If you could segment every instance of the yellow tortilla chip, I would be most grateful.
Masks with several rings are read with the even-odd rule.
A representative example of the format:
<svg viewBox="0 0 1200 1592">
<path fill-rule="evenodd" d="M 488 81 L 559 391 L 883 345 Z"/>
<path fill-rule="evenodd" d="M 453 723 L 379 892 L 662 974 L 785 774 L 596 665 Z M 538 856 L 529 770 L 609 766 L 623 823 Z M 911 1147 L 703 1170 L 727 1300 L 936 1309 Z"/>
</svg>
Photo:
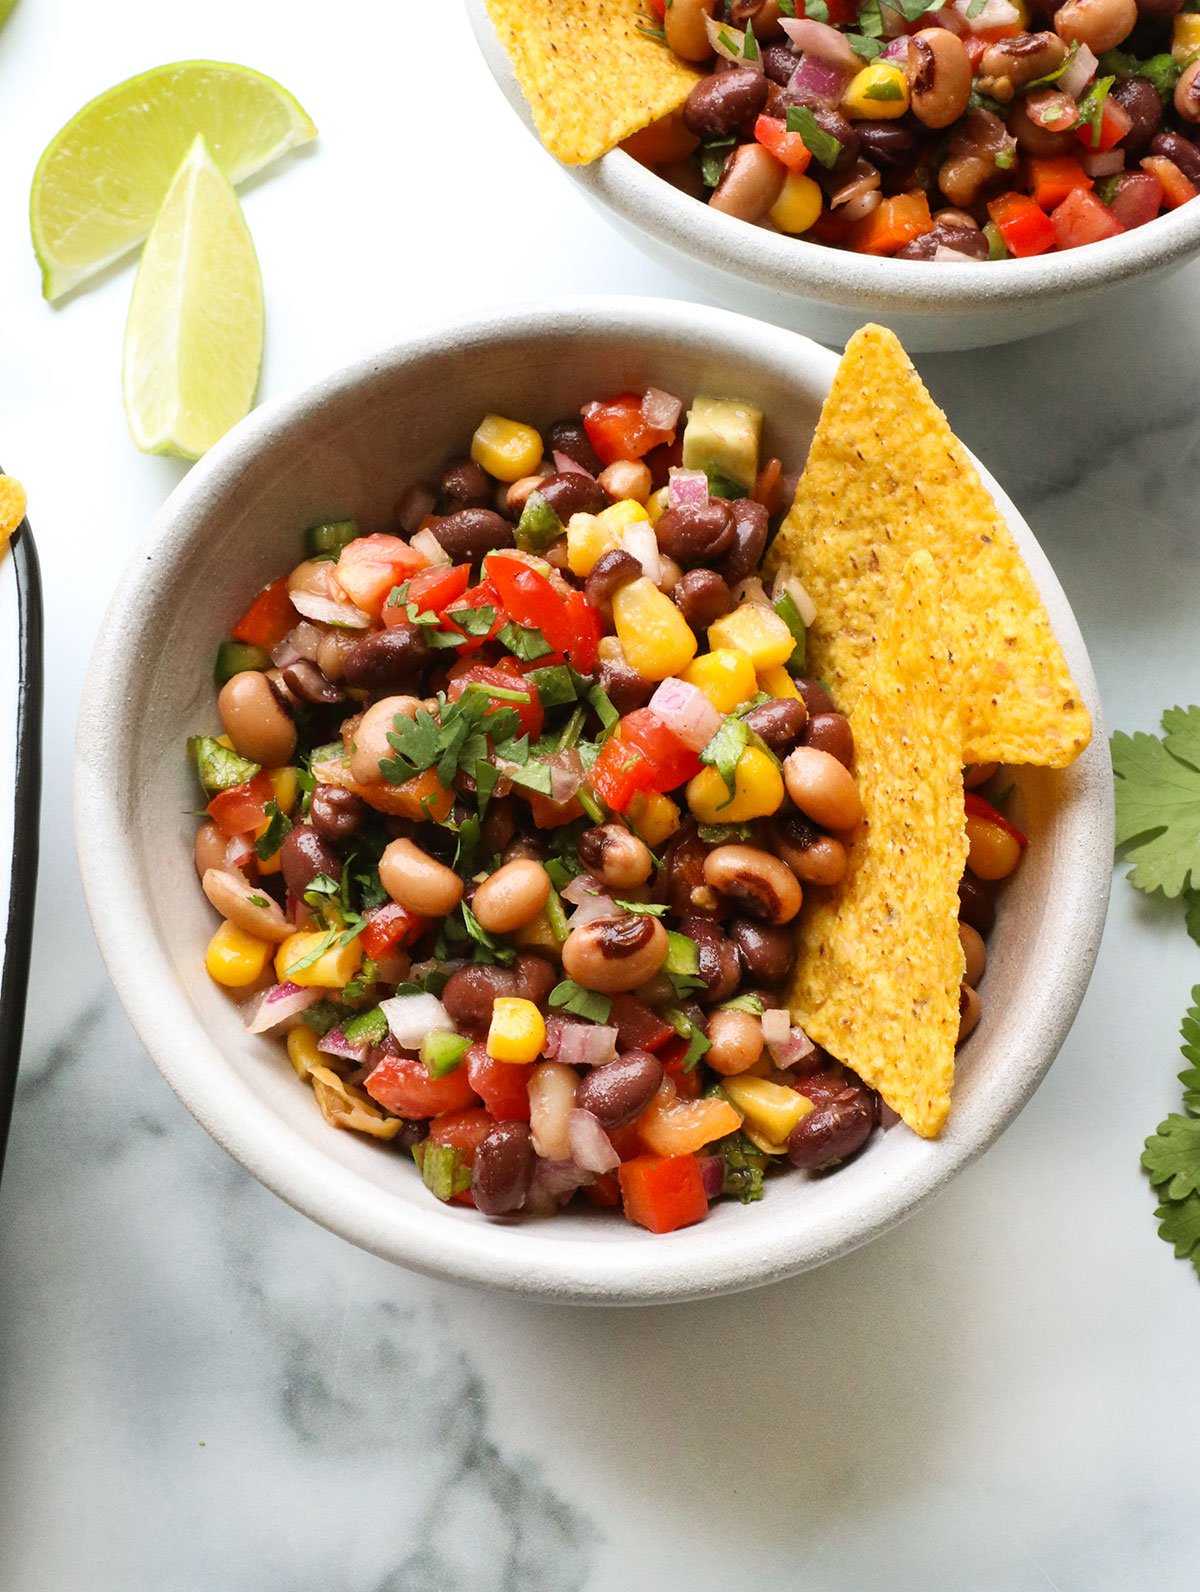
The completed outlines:
<svg viewBox="0 0 1200 1592">
<path fill-rule="evenodd" d="M 5 546 L 25 517 L 27 502 L 25 492 L 19 481 L 10 476 L 0 474 L 0 551 Z"/>
<path fill-rule="evenodd" d="M 621 141 L 681 106 L 699 77 L 646 31 L 659 25 L 644 0 L 487 0 L 488 12 L 499 39 L 509 56 L 543 144 L 557 159 L 569 165 L 590 163 L 617 146 Z"/>
<path fill-rule="evenodd" d="M 942 576 L 943 630 L 954 659 L 963 715 L 965 761 L 1066 767 L 1088 746 L 1091 718 L 1079 696 L 1031 576 L 996 505 L 892 332 L 868 325 L 850 340 L 822 413 L 795 503 L 768 556 L 769 569 L 788 564 L 813 597 L 818 614 L 809 634 L 809 672 L 829 683 L 841 708 L 853 707 L 871 680 L 875 647 L 894 602 L 898 574 L 918 548 L 930 551 Z"/>
<path fill-rule="evenodd" d="M 879 1092 L 907 1125 L 925 1138 L 938 1135 L 949 1111 L 964 959 L 958 933 L 958 886 L 967 855 L 957 669 L 944 638 L 946 584 L 928 551 L 917 551 L 891 582 L 889 620 L 873 660 L 872 677 L 850 715 L 855 741 L 855 771 L 865 816 L 851 843 L 847 876 L 839 887 L 806 898 L 798 932 L 798 956 L 788 1003 L 804 1031 Z"/>
</svg>

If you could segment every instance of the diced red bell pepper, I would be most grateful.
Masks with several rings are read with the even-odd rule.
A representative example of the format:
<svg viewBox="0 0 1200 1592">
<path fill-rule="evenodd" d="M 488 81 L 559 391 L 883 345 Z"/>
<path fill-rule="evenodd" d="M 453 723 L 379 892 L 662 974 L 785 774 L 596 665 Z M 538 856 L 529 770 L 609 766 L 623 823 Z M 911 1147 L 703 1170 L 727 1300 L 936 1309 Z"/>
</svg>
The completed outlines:
<svg viewBox="0 0 1200 1592">
<path fill-rule="evenodd" d="M 661 18 L 665 17 L 668 0 L 649 0 L 650 5 L 657 15 Z"/>
<path fill-rule="evenodd" d="M 466 590 L 461 598 L 449 604 L 442 616 L 442 628 L 467 636 L 465 644 L 456 649 L 460 658 L 478 651 L 489 641 L 494 639 L 507 621 L 499 595 L 490 583 L 485 580 Z M 454 619 L 455 613 L 467 609 L 477 610 L 483 608 L 494 609 L 495 616 L 487 634 L 476 637 L 468 635 Z"/>
<path fill-rule="evenodd" d="M 501 604 L 510 619 L 522 626 L 539 629 L 553 648 L 565 654 L 574 635 L 564 599 L 545 575 L 519 556 L 501 551 L 488 554 L 484 567 L 485 578 L 494 588 Z"/>
<path fill-rule="evenodd" d="M 1164 197 L 1162 184 L 1156 176 L 1147 171 L 1125 172 L 1119 180 L 1111 204 L 1113 213 L 1124 228 L 1130 230 L 1145 224 L 1158 216 Z"/>
<path fill-rule="evenodd" d="M 621 1052 L 636 1048 L 657 1053 L 677 1036 L 672 1025 L 656 1011 L 631 994 L 618 994 L 611 997 L 611 1012 L 608 1023 L 617 1028 L 617 1044 Z"/>
<path fill-rule="evenodd" d="M 1173 209 L 1196 197 L 1198 189 L 1174 162 L 1165 157 L 1148 156 L 1141 159 L 1142 170 L 1155 176 L 1163 189 L 1163 206 L 1168 209 Z"/>
<path fill-rule="evenodd" d="M 249 833 L 258 828 L 266 819 L 265 805 L 276 798 L 274 788 L 267 772 L 262 770 L 247 782 L 219 793 L 208 803 L 207 812 L 220 831 L 229 838 Z"/>
<path fill-rule="evenodd" d="M 1132 118 L 1121 104 L 1113 99 L 1111 94 L 1105 97 L 1099 123 L 1094 133 L 1091 125 L 1084 125 L 1075 129 L 1077 139 L 1093 152 L 1111 150 L 1133 127 Z"/>
<path fill-rule="evenodd" d="M 458 1150 L 466 1167 L 472 1167 L 479 1144 L 496 1123 L 488 1111 L 475 1108 L 446 1113 L 435 1119 L 430 1127 L 429 1144 L 449 1146 Z M 450 1203 L 474 1207 L 475 1202 L 469 1189 L 451 1197 Z"/>
<path fill-rule="evenodd" d="M 380 616 L 384 603 L 393 588 L 426 567 L 429 560 L 399 537 L 383 534 L 376 534 L 351 541 L 343 548 L 334 571 L 336 582 L 358 608 L 376 618 Z"/>
<path fill-rule="evenodd" d="M 973 791 L 965 791 L 964 796 L 965 810 L 968 816 L 974 816 L 996 825 L 1016 840 L 1022 849 L 1028 847 L 1028 838 L 1019 828 L 1006 818 L 990 803 Z"/>
<path fill-rule="evenodd" d="M 657 446 L 675 440 L 675 429 L 667 431 L 648 425 L 642 412 L 643 398 L 635 393 L 625 393 L 611 399 L 589 403 L 582 411 L 583 422 L 594 451 L 605 465 L 624 460 L 641 458 Z"/>
<path fill-rule="evenodd" d="M 588 603 L 583 593 L 576 591 L 567 600 L 567 613 L 574 635 L 566 650 L 576 670 L 582 674 L 590 674 L 595 670 L 599 657 L 599 645 L 603 632 L 601 620 L 598 610 Z"/>
<path fill-rule="evenodd" d="M 927 195 L 921 191 L 886 197 L 873 212 L 854 225 L 848 240 L 851 249 L 877 256 L 892 256 L 909 243 L 934 229 Z"/>
<path fill-rule="evenodd" d="M 440 1078 L 433 1078 L 424 1063 L 413 1057 L 389 1056 L 382 1057 L 365 1081 L 365 1089 L 385 1110 L 409 1120 L 424 1120 L 449 1112 L 461 1112 L 477 1105 L 477 1097 L 471 1085 L 466 1067 L 462 1065 Z"/>
<path fill-rule="evenodd" d="M 698 753 L 688 746 L 649 708 L 641 708 L 627 715 L 621 720 L 614 738 L 641 751 L 651 766 L 653 773 L 653 789 L 665 793 L 695 777 L 703 766 Z"/>
<path fill-rule="evenodd" d="M 1052 211 L 1077 189 L 1091 190 L 1094 186 L 1093 179 L 1086 173 L 1078 160 L 1072 156 L 1060 156 L 1055 158 L 1031 159 L 1028 164 L 1028 178 L 1032 199 L 1046 212 Z"/>
<path fill-rule="evenodd" d="M 603 746 L 588 775 L 588 782 L 614 812 L 625 813 L 637 792 L 655 790 L 655 770 L 647 758 L 637 747 L 624 742 L 614 735 Z"/>
<path fill-rule="evenodd" d="M 1093 193 L 1077 188 L 1053 212 L 1051 217 L 1057 249 L 1064 250 L 1078 247 L 1120 234 L 1124 229 L 1112 211 Z"/>
<path fill-rule="evenodd" d="M 1055 240 L 1055 229 L 1050 219 L 1035 201 L 1029 196 L 1009 191 L 988 203 L 988 211 L 1011 254 L 1019 258 L 1037 255 L 1053 247 Z"/>
<path fill-rule="evenodd" d="M 689 1041 L 675 1034 L 672 1039 L 659 1053 L 665 1075 L 673 1081 L 678 1098 L 695 1099 L 700 1095 L 700 1078 L 699 1067 L 694 1064 L 690 1070 L 685 1070 L 683 1063 L 689 1047 Z"/>
<path fill-rule="evenodd" d="M 847 242 L 855 224 L 847 219 L 839 212 L 830 211 L 826 207 L 805 234 L 806 241 L 813 241 L 832 246 L 842 246 Z"/>
<path fill-rule="evenodd" d="M 810 164 L 812 156 L 800 133 L 789 131 L 785 122 L 779 118 L 763 114 L 757 117 L 754 129 L 754 138 L 792 172 L 804 173 Z"/>
<path fill-rule="evenodd" d="M 620 1204 L 620 1188 L 618 1179 L 615 1173 L 605 1173 L 597 1176 L 592 1184 L 585 1187 L 583 1191 L 587 1202 L 597 1208 L 614 1208 Z"/>
<path fill-rule="evenodd" d="M 533 1066 L 498 1061 L 489 1056 L 484 1043 L 476 1043 L 467 1051 L 466 1068 L 470 1083 L 496 1121 L 517 1120 L 529 1121 L 531 1113 L 528 1088 Z"/>
<path fill-rule="evenodd" d="M 412 944 L 422 933 L 428 921 L 395 902 L 389 902 L 366 913 L 366 922 L 360 938 L 365 955 L 377 961 L 394 949 Z"/>
<path fill-rule="evenodd" d="M 858 12 L 858 0 L 827 0 L 828 23 L 835 27 L 857 26 Z M 807 14 L 802 0 L 798 0 L 796 11 L 797 18 Z"/>
<path fill-rule="evenodd" d="M 292 604 L 288 591 L 287 580 L 283 577 L 262 588 L 230 633 L 234 640 L 259 647 L 269 653 L 299 622 L 299 616 Z"/>
<path fill-rule="evenodd" d="M 463 564 L 455 567 L 438 566 L 420 570 L 408 580 L 407 601 L 415 603 L 419 612 L 432 612 L 440 617 L 449 606 L 464 595 L 469 584 L 470 565 Z M 382 612 L 383 625 L 390 627 L 407 620 L 406 604 L 385 602 Z"/>
<path fill-rule="evenodd" d="M 626 1218 L 657 1234 L 664 1234 L 703 1220 L 708 1215 L 708 1202 L 696 1155 L 666 1157 L 644 1155 L 622 1163 L 618 1172 Z"/>
<path fill-rule="evenodd" d="M 497 698 L 493 710 L 511 708 L 517 713 L 520 723 L 520 732 L 535 740 L 542 732 L 544 715 L 536 686 L 522 675 L 515 666 L 510 670 L 501 665 L 493 666 L 473 663 L 449 680 L 447 691 L 448 700 L 455 701 L 461 698 L 469 684 L 476 683 L 496 690 L 517 691 L 528 694 L 528 702 L 508 702 Z"/>
</svg>

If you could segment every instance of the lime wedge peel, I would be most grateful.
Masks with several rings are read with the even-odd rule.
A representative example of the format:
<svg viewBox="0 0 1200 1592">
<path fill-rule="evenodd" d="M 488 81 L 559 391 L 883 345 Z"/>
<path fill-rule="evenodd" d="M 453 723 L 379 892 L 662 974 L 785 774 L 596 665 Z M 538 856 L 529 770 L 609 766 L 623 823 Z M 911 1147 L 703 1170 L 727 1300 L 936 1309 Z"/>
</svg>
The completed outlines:
<svg viewBox="0 0 1200 1592">
<path fill-rule="evenodd" d="M 145 239 L 197 134 L 202 134 L 212 157 L 232 183 L 239 183 L 317 135 L 316 127 L 296 99 L 271 78 L 241 65 L 198 60 L 160 66 L 110 88 L 79 111 L 55 136 L 40 157 L 31 192 L 30 221 L 33 246 L 42 270 L 44 298 L 55 300 L 130 251 Z"/>
<path fill-rule="evenodd" d="M 141 451 L 198 458 L 251 409 L 259 381 L 264 337 L 264 309 L 261 274 L 251 235 L 232 185 L 211 154 L 202 135 L 196 136 L 170 186 L 147 240 L 138 269 L 126 329 L 123 378 L 126 413 L 132 438 Z"/>
</svg>

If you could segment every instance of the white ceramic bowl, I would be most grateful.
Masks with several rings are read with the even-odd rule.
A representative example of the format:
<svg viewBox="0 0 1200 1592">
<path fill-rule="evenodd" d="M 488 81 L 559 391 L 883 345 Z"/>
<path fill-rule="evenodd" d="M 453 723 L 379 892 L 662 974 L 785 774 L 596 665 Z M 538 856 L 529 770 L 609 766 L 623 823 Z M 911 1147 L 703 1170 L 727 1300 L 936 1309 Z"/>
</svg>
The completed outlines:
<svg viewBox="0 0 1200 1592">
<path fill-rule="evenodd" d="M 800 466 L 837 361 L 800 337 L 701 306 L 637 299 L 580 299 L 460 323 L 379 352 L 251 415 L 194 469 L 163 508 L 113 600 L 91 662 L 80 717 L 75 795 L 77 843 L 89 909 L 115 987 L 140 1038 L 184 1103 L 226 1149 L 291 1204 L 352 1241 L 395 1261 L 438 1275 L 564 1300 L 622 1303 L 674 1300 L 746 1288 L 810 1267 L 857 1246 L 905 1216 L 993 1141 L 1026 1102 L 1058 1051 L 1081 1000 L 1098 946 L 1108 893 L 1112 840 L 1110 777 L 1092 667 L 1062 590 L 1022 519 L 989 480 L 1023 548 L 1097 725 L 1093 747 L 1070 771 L 1022 776 L 1022 808 L 1034 842 L 1003 903 L 991 950 L 982 1023 L 966 1047 L 950 1127 L 936 1144 L 899 1129 L 878 1137 L 857 1161 L 825 1180 L 781 1177 L 759 1205 L 719 1204 L 705 1223 L 664 1238 L 588 1212 L 544 1221 L 497 1222 L 431 1200 L 407 1158 L 352 1133 L 329 1130 L 276 1042 L 251 1036 L 202 966 L 214 918 L 198 887 L 191 856 L 197 791 L 184 754 L 184 737 L 214 726 L 213 652 L 252 591 L 296 562 L 304 525 L 354 514 L 369 530 L 386 526 L 401 487 L 432 475 L 489 409 L 547 424 L 593 395 L 653 383 L 686 396 L 708 391 L 749 399 L 765 410 L 767 449 Z"/>
<path fill-rule="evenodd" d="M 965 349 L 1024 338 L 1090 317 L 1106 317 L 1153 279 L 1185 264 L 1200 251 L 1200 203 L 1189 203 L 1143 227 L 1082 249 L 1025 259 L 957 265 L 870 257 L 793 238 L 725 216 L 678 190 L 618 149 L 589 166 L 565 168 L 592 203 L 605 212 L 624 235 L 657 261 L 681 273 L 718 302 L 792 328 L 837 348 L 867 319 L 895 329 L 910 352 Z M 535 137 L 527 105 L 487 15 L 485 0 L 466 0 L 472 24 L 487 64 L 510 104 Z"/>
</svg>

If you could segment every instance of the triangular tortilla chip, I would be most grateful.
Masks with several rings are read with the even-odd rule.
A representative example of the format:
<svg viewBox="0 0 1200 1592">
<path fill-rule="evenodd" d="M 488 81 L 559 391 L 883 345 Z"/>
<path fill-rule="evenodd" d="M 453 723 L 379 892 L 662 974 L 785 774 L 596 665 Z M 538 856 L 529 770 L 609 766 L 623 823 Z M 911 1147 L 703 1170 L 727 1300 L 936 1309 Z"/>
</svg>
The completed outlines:
<svg viewBox="0 0 1200 1592">
<path fill-rule="evenodd" d="M 11 476 L 0 474 L 0 552 L 23 520 L 26 513 L 26 496 L 21 483 Z"/>
<path fill-rule="evenodd" d="M 807 1033 L 876 1090 L 912 1129 L 926 1138 L 938 1135 L 949 1111 L 964 959 L 958 935 L 958 885 L 967 857 L 962 779 L 962 743 L 958 707 L 958 673 L 944 638 L 945 586 L 928 551 L 916 551 L 891 583 L 889 619 L 872 660 L 872 677 L 850 714 L 855 742 L 855 771 L 865 816 L 850 845 L 849 867 L 842 885 L 806 898 L 798 932 L 798 957 L 788 1005 Z"/>
<path fill-rule="evenodd" d="M 1066 767 L 1087 747 L 1091 734 L 1091 718 L 1077 691 L 1035 585 L 998 509 L 895 336 L 884 328 L 867 325 L 850 340 L 822 412 L 793 507 L 768 556 L 768 569 L 788 564 L 814 599 L 817 615 L 808 637 L 810 672 L 828 683 L 842 710 L 853 707 L 872 678 L 874 650 L 894 602 L 898 575 L 915 550 L 929 550 L 942 577 L 942 625 L 956 668 L 964 725 L 964 758 L 968 763 L 1001 762 Z"/>
<path fill-rule="evenodd" d="M 682 106 L 700 74 L 681 63 L 663 43 L 650 35 L 658 21 L 643 0 L 487 0 L 488 12 L 499 39 L 508 54 L 543 144 L 557 159 L 568 165 L 588 164 L 617 146 L 622 140 Z"/>
</svg>

